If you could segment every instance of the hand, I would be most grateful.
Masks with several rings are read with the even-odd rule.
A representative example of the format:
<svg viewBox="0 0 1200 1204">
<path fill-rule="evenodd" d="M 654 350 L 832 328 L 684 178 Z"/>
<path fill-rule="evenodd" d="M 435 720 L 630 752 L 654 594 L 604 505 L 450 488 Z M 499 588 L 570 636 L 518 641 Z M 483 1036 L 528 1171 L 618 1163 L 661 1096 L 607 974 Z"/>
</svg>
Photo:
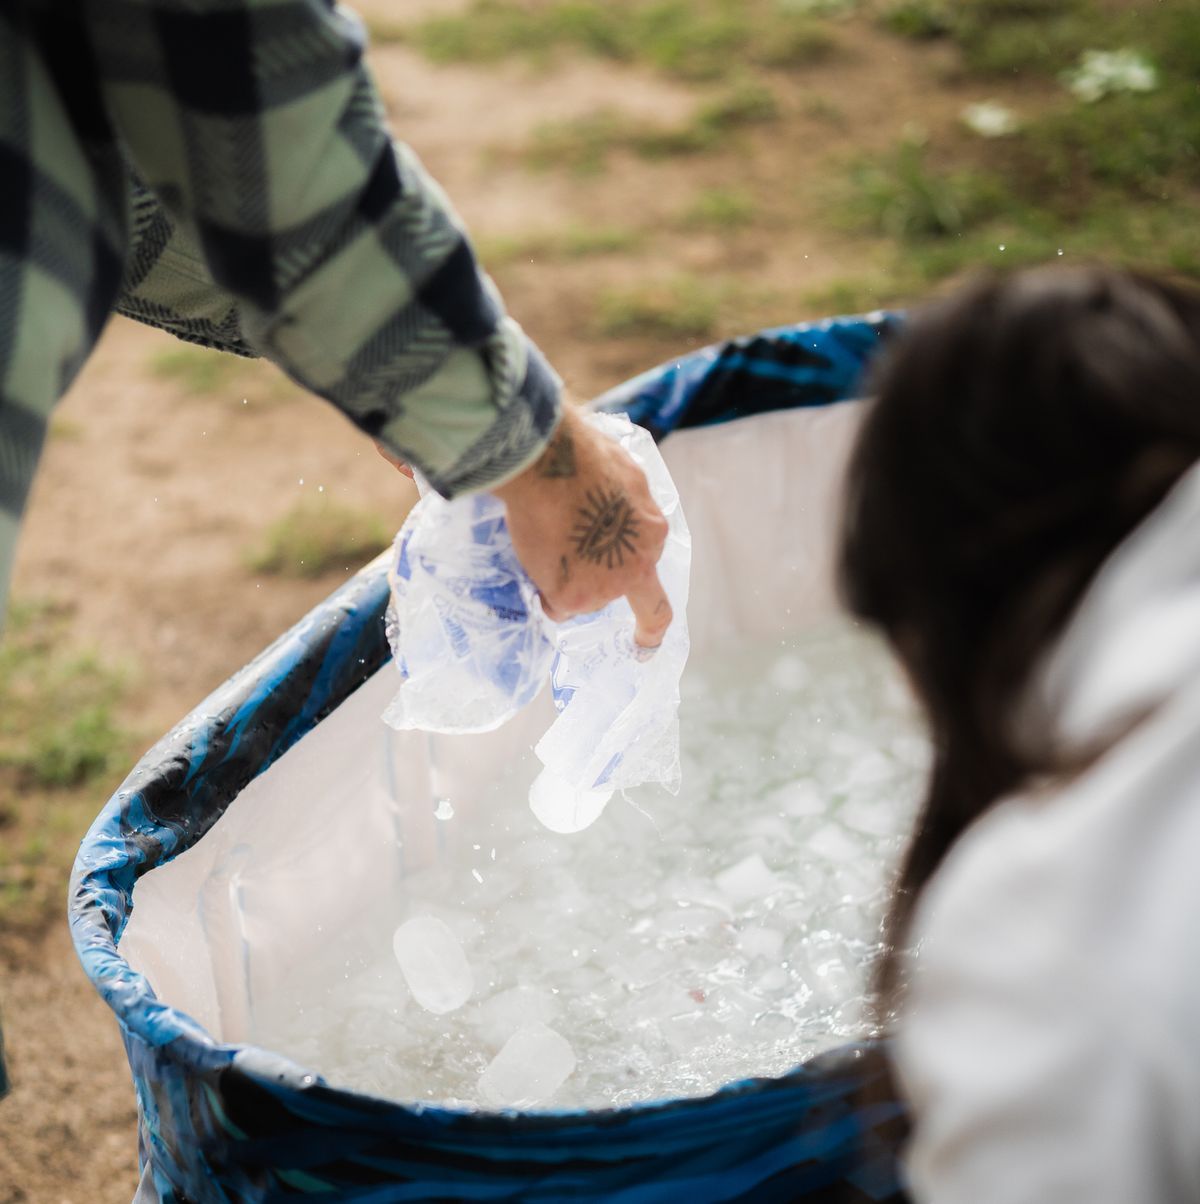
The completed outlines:
<svg viewBox="0 0 1200 1204">
<path fill-rule="evenodd" d="M 411 480 L 415 479 L 412 467 L 397 457 L 382 443 L 376 441 L 375 446 L 379 454 L 403 475 Z"/>
<path fill-rule="evenodd" d="M 652 497 L 643 471 L 618 444 L 587 423 L 580 411 L 568 405 L 549 445 L 536 463 L 493 491 L 505 504 L 514 551 L 541 593 L 545 613 L 555 622 L 597 610 L 619 596 L 627 597 L 636 619 L 635 644 L 647 649 L 659 646 L 672 619 L 671 606 L 655 570 L 667 536 L 668 524 Z"/>
</svg>

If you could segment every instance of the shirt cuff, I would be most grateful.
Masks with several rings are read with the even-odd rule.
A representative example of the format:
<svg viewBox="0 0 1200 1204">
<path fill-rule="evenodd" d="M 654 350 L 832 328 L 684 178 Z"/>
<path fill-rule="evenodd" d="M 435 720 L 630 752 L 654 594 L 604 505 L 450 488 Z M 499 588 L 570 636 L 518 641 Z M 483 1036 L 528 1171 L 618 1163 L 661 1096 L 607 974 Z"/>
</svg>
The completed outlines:
<svg viewBox="0 0 1200 1204">
<path fill-rule="evenodd" d="M 406 399 L 405 413 L 383 427 L 375 437 L 420 469 L 433 488 L 445 498 L 492 489 L 516 476 L 541 456 L 561 417 L 561 382 L 534 343 L 521 333 L 515 322 L 506 318 L 483 354 L 494 388 L 492 405 L 486 411 L 476 403 L 464 408 L 456 424 L 443 397 L 441 406 L 427 408 L 422 416 L 427 423 L 419 452 L 414 445 L 414 418 L 423 409 L 412 393 Z M 438 455 L 427 440 L 433 423 L 442 429 Z M 443 456 L 452 444 L 456 453 L 451 457 Z M 452 432 L 444 427 L 451 423 L 458 428 Z M 481 430 L 479 418 L 487 415 Z"/>
</svg>

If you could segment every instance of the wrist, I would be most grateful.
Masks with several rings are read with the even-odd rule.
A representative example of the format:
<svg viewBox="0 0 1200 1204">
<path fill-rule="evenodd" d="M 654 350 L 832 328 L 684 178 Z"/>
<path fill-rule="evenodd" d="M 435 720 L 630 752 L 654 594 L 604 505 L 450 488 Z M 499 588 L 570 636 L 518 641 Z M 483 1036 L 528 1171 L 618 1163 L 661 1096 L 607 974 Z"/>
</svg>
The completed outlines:
<svg viewBox="0 0 1200 1204">
<path fill-rule="evenodd" d="M 577 474 L 577 434 L 584 420 L 581 412 L 575 406 L 564 403 L 559 420 L 551 432 L 550 437 L 538 456 L 514 476 L 492 488 L 491 492 L 507 504 L 533 491 L 540 491 L 549 483 L 568 480 Z"/>
</svg>

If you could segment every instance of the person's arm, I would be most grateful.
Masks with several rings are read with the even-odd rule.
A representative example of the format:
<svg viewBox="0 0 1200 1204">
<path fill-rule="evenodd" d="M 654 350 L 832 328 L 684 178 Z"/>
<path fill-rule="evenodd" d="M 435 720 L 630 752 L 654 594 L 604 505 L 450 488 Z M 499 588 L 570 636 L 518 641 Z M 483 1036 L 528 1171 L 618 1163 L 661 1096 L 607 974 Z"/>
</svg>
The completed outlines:
<svg viewBox="0 0 1200 1204">
<path fill-rule="evenodd" d="M 343 409 L 359 426 L 414 464 L 446 496 L 503 482 L 539 455 L 558 419 L 558 382 L 538 352 L 504 313 L 448 202 L 408 149 L 391 141 L 362 58 L 362 28 L 349 15 L 318 0 L 227 0 L 197 5 L 175 0 L 89 0 L 86 9 L 104 97 L 129 159 L 183 238 L 197 247 L 215 284 L 237 304 L 244 340 L 306 387 Z"/>
<path fill-rule="evenodd" d="M 391 140 L 364 64 L 362 28 L 348 13 L 320 0 L 84 0 L 104 99 L 137 174 L 162 204 L 181 239 L 197 248 L 212 281 L 236 303 L 238 325 L 247 346 L 272 360 L 302 385 L 337 405 L 362 429 L 421 472 L 443 496 L 506 485 L 523 476 L 525 485 L 504 492 L 519 553 L 553 610 L 593 609 L 626 593 L 639 619 L 639 641 L 656 644 L 670 614 L 654 571 L 666 528 L 633 461 L 610 455 L 593 431 L 576 426 L 570 438 L 579 455 L 573 477 L 548 477 L 537 468 L 561 419 L 559 382 L 535 346 L 503 311 L 496 290 L 480 270 L 451 205 L 408 148 Z M 633 550 L 624 562 L 602 571 L 575 550 L 570 537 L 599 489 L 643 516 L 632 530 Z"/>
</svg>

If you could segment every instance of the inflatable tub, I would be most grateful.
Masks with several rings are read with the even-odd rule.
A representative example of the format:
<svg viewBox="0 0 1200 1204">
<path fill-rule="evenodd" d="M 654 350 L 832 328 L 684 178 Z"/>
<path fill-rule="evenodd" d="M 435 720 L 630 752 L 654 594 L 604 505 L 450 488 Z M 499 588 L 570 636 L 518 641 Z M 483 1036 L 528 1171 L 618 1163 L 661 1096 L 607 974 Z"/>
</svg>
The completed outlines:
<svg viewBox="0 0 1200 1204">
<path fill-rule="evenodd" d="M 620 1201 L 632 1204 L 733 1201 L 896 1201 L 902 1198 L 894 1153 L 904 1130 L 903 1108 L 886 1093 L 881 1049 L 868 1041 L 820 1055 L 781 1077 L 732 1083 L 712 1095 L 592 1111 L 490 1112 L 407 1105 L 330 1086 L 318 1072 L 253 1044 L 253 1003 L 355 919 L 360 884 L 393 882 L 447 836 L 428 809 L 432 774 L 466 801 L 518 745 L 527 748 L 549 715 L 535 707 L 502 730 L 436 751 L 433 737 L 391 731 L 378 719 L 398 685 L 381 621 L 387 600 L 386 562 L 372 562 L 207 699 L 143 758 L 94 822 L 75 861 L 69 917 L 82 965 L 119 1023 L 136 1088 L 141 1176 L 138 1203 L 255 1204 L 307 1195 L 347 1201 Z M 780 636 L 831 609 L 832 509 L 859 413 L 854 398 L 865 365 L 898 319 L 879 313 L 776 330 L 690 354 L 611 391 L 599 404 L 628 414 L 658 438 L 684 502 L 694 545 L 690 616 L 693 656 L 742 636 Z M 747 531 L 779 533 L 778 540 L 744 538 Z"/>
</svg>

